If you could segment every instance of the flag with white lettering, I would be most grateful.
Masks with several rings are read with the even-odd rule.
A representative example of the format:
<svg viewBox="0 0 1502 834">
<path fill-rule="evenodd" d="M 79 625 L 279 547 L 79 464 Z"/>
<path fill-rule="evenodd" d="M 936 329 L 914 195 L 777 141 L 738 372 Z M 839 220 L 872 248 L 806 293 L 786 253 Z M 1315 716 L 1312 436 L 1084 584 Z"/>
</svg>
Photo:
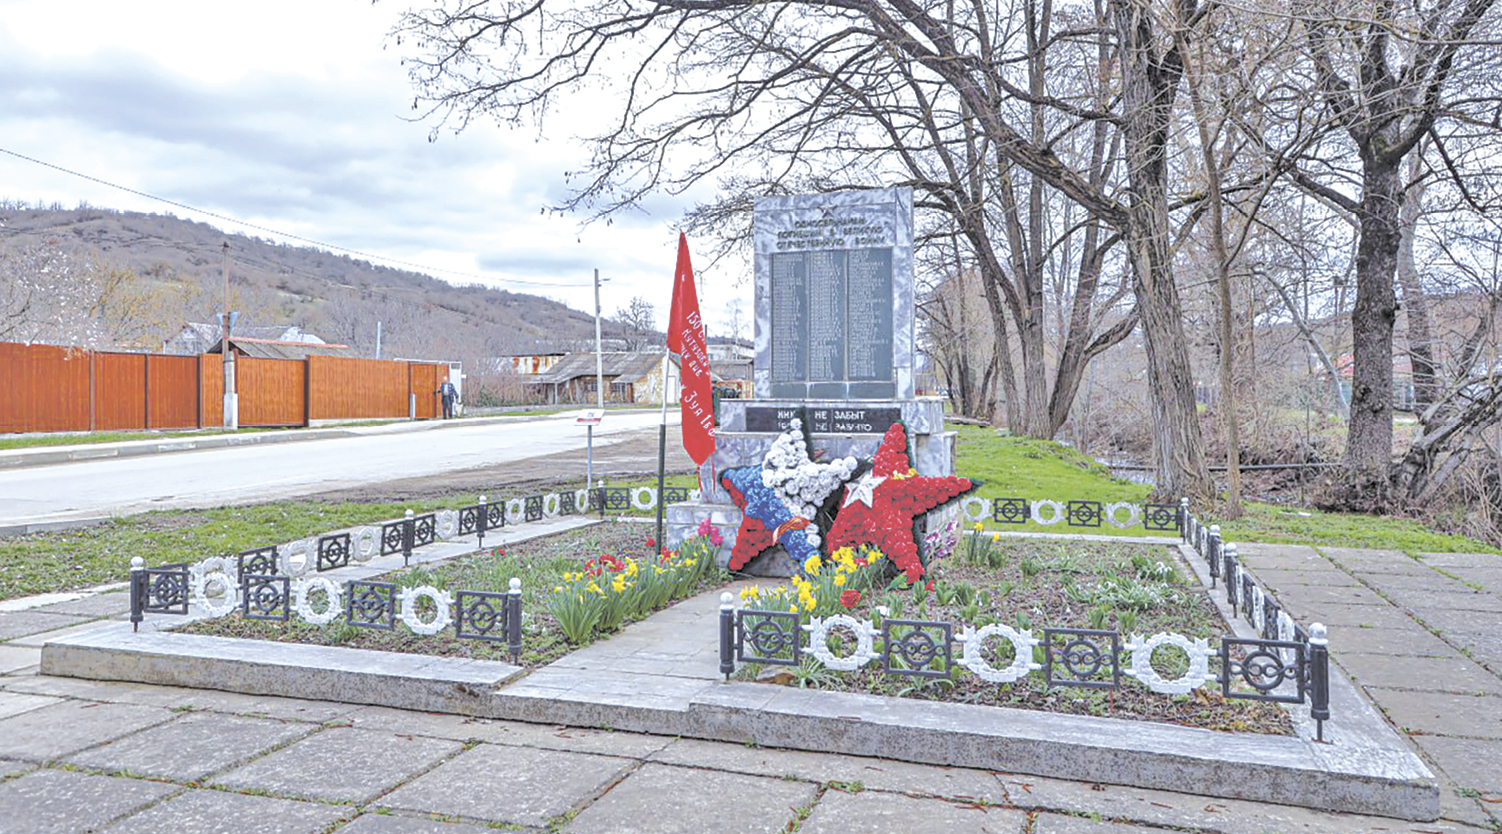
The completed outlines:
<svg viewBox="0 0 1502 834">
<path fill-rule="evenodd" d="M 684 448 L 696 464 L 702 464 L 713 452 L 715 447 L 710 370 L 703 325 L 700 314 L 686 236 L 681 233 L 675 273 L 667 339 L 668 350 L 680 355 L 681 391 L 680 395 L 681 425 Z"/>
</svg>

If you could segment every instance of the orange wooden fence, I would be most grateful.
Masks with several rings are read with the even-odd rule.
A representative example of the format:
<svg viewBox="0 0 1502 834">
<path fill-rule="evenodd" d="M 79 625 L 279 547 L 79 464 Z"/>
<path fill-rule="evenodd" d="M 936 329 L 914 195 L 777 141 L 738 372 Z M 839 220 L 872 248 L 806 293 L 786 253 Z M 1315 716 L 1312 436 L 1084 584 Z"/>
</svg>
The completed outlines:
<svg viewBox="0 0 1502 834">
<path fill-rule="evenodd" d="M 223 425 L 223 369 L 220 355 L 185 356 L 91 351 L 46 345 L 28 345 L 0 342 L 0 433 L 197 428 Z M 241 355 L 236 360 L 241 426 L 303 426 L 319 420 L 407 418 L 414 405 L 417 419 L 431 419 L 442 413 L 435 391 L 448 376 L 447 365 L 312 355 L 302 360 L 261 359 Z"/>
</svg>

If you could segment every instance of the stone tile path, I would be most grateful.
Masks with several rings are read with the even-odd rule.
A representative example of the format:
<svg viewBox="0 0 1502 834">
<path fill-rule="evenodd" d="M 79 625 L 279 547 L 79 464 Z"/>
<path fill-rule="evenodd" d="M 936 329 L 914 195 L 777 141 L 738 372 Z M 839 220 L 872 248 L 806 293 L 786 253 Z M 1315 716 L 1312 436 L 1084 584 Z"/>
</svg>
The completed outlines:
<svg viewBox="0 0 1502 834">
<path fill-rule="evenodd" d="M 1321 619 L 1330 624 L 1331 656 L 1420 753 L 1442 781 L 1442 806 L 1448 819 L 1502 830 L 1502 636 L 1502 554 L 1421 554 L 1415 559 L 1400 551 L 1321 547 L 1249 545 L 1242 547 L 1243 562 L 1302 623 Z M 1351 592 L 1346 604 L 1332 602 L 1334 590 Z"/>
<path fill-rule="evenodd" d="M 1006 832 L 1010 834 L 1167 834 L 1174 830 L 1230 834 L 1474 833 L 1502 829 L 1502 678 L 1502 657 L 1486 653 L 1502 629 L 1488 608 L 1453 605 L 1488 606 L 1502 591 L 1502 556 L 1445 554 L 1416 561 L 1400 553 L 1249 545 L 1243 549 L 1248 567 L 1302 620 L 1335 605 L 1381 613 L 1331 629 L 1332 654 L 1444 779 L 1444 820 L 1416 823 L 1190 795 L 840 755 L 764 749 L 734 744 L 420 713 L 350 704 L 38 676 L 26 647 L 0 641 L 0 834 L 80 834 L 84 832 L 274 832 L 282 834 L 477 834 L 503 825 L 536 832 Z M 0 611 L 0 627 L 29 643 L 47 638 L 30 630 L 41 612 L 76 628 L 74 617 L 115 617 L 106 601 L 71 600 L 71 612 Z M 637 668 L 697 677 L 709 673 L 709 659 L 694 652 L 666 657 L 649 645 L 619 645 Z M 576 655 L 577 665 L 618 663 L 621 659 L 603 651 Z M 1467 611 L 1481 615 L 1444 626 L 1445 615 Z"/>
</svg>

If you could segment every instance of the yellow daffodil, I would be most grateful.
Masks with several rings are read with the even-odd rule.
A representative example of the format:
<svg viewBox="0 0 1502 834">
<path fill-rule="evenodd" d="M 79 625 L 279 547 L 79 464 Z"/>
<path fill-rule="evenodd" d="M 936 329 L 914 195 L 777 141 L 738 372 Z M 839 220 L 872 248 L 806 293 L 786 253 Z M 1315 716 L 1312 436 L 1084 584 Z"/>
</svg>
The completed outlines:
<svg viewBox="0 0 1502 834">
<path fill-rule="evenodd" d="M 983 522 L 976 522 L 973 528 L 975 532 L 981 532 L 984 528 Z"/>
<path fill-rule="evenodd" d="M 836 587 L 843 587 L 846 583 L 846 574 L 841 573 L 836 575 L 834 578 L 834 583 Z"/>
</svg>

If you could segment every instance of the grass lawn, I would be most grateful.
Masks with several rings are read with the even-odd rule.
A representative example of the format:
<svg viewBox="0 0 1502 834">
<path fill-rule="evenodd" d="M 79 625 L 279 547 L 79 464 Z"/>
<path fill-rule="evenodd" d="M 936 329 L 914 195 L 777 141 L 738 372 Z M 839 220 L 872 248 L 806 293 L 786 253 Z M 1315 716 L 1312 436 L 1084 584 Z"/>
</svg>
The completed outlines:
<svg viewBox="0 0 1502 834">
<path fill-rule="evenodd" d="M 503 548 L 492 548 L 445 563 L 400 569 L 374 579 L 405 587 L 431 585 L 441 590 L 505 591 L 512 577 L 521 579 L 523 595 L 523 651 L 519 663 L 529 668 L 539 667 L 612 632 L 597 633 L 577 646 L 567 642 L 561 627 L 546 608 L 546 598 L 568 572 L 580 571 L 584 560 L 604 553 L 649 560 L 645 541 L 651 529 L 638 523 L 609 522 L 532 540 Z M 302 622 L 295 614 L 286 623 L 246 620 L 236 614 L 183 626 L 182 632 L 387 651 L 509 661 L 505 644 L 455 637 L 452 627 L 434 636 L 417 635 L 401 625 L 390 631 L 352 626 L 342 620 L 322 626 Z M 687 595 L 699 593 L 724 584 L 728 577 L 713 569 Z M 641 617 L 626 617 L 620 627 Z"/>
<path fill-rule="evenodd" d="M 203 437 L 224 434 L 234 434 L 234 430 L 209 430 L 134 432 L 113 431 L 69 434 L 43 434 L 0 437 L 0 450 L 55 446 L 65 446 L 147 440 L 162 440 Z M 242 429 L 241 432 L 275 431 L 279 429 Z"/>
<path fill-rule="evenodd" d="M 949 428 L 958 431 L 956 450 L 957 474 L 979 481 L 980 485 L 971 495 L 988 499 L 1019 498 L 1030 500 L 1091 500 L 1109 503 L 1122 501 L 1140 504 L 1145 501 L 1150 490 L 1147 486 L 1113 478 L 1107 468 L 1092 459 L 1056 442 L 1001 434 L 990 428 L 951 424 Z M 1024 524 L 1001 524 L 989 519 L 984 523 L 987 530 L 1038 532 L 1070 532 L 1108 535 L 1141 536 L 1146 534 L 1140 525 L 1120 530 L 1106 522 L 1099 528 L 1071 528 L 1064 524 L 1042 525 L 1030 520 Z"/>
<path fill-rule="evenodd" d="M 140 514 L 89 527 L 0 538 L 0 600 L 126 580 L 130 557 L 141 555 L 150 566 L 179 562 L 195 562 L 208 557 L 325 534 L 339 529 L 400 518 L 408 508 L 418 513 L 474 505 L 479 494 L 457 494 L 441 501 L 375 503 L 290 500 L 247 506 L 184 511 L 163 511 Z M 490 495 L 491 502 L 534 494 L 583 488 L 583 481 L 563 481 L 534 491 L 509 491 L 502 496 Z M 690 474 L 667 477 L 667 486 L 696 487 L 696 478 Z M 609 486 L 656 486 L 656 477 L 609 482 Z M 655 511 L 630 509 L 624 515 L 655 517 Z"/>
<path fill-rule="evenodd" d="M 57 446 L 87 445 L 113 442 L 188 439 L 228 434 L 242 434 L 272 432 L 284 432 L 288 433 L 310 430 L 305 427 L 254 427 L 235 430 L 227 429 L 213 429 L 170 431 L 112 431 L 57 434 L 42 434 L 0 437 L 0 450 Z M 408 422 L 404 419 L 371 419 L 311 427 L 313 430 L 350 428 Z"/>
<path fill-rule="evenodd" d="M 990 428 L 950 425 L 960 433 L 957 440 L 957 473 L 984 482 L 973 494 L 988 498 L 1013 497 L 1031 499 L 1117 501 L 1144 502 L 1151 487 L 1113 478 L 1106 467 L 1064 445 L 1051 441 L 1003 435 Z M 1356 514 L 1327 513 L 1256 502 L 1245 502 L 1246 514 L 1236 521 L 1221 521 L 1213 510 L 1196 511 L 1206 523 L 1220 523 L 1225 539 L 1235 541 L 1396 549 L 1408 552 L 1493 552 L 1497 548 L 1468 537 L 1431 531 L 1415 520 Z M 1098 528 L 1070 528 L 1063 524 L 1002 525 L 988 520 L 985 529 L 1139 536 L 1145 534 L 1140 526 L 1121 530 L 1107 523 Z"/>
<path fill-rule="evenodd" d="M 883 606 L 890 618 L 952 623 L 956 636 L 966 623 L 981 628 L 993 622 L 1028 630 L 1041 639 L 1044 627 L 1119 630 L 1123 644 L 1132 633 L 1176 632 L 1192 639 L 1211 638 L 1212 649 L 1229 629 L 1175 550 L 1169 546 L 1012 539 L 993 546 L 987 539 L 973 553 L 963 543 L 953 555 L 932 565 L 933 592 L 921 586 L 867 589 L 849 613 L 878 621 Z M 1008 684 L 990 684 L 958 665 L 959 647 L 949 676 L 927 680 L 882 672 L 877 660 L 854 672 L 832 671 L 808 655 L 799 667 L 745 666 L 736 673 L 742 679 L 771 678 L 773 682 L 802 687 L 1174 723 L 1225 731 L 1291 734 L 1289 715 L 1275 705 L 1223 698 L 1213 682 L 1185 696 L 1160 695 L 1124 677 L 1119 688 L 1047 687 L 1041 670 Z M 1180 648 L 1162 647 L 1154 652 L 1154 666 L 1165 679 L 1177 678 L 1187 669 L 1188 657 Z M 1005 668 L 1016 656 L 1010 642 L 998 638 L 988 641 L 984 656 L 994 668 Z M 1109 662 L 1090 681 L 1110 681 Z M 835 640 L 848 644 L 849 636 L 837 630 Z M 1043 649 L 1037 647 L 1032 660 L 1042 663 Z M 846 645 L 835 654 L 848 654 L 852 646 Z"/>
<path fill-rule="evenodd" d="M 65 590 L 127 579 L 130 557 L 141 555 L 149 566 L 179 562 L 195 562 L 205 558 L 318 535 L 342 528 L 398 518 L 409 508 L 419 513 L 442 508 L 455 508 L 476 502 L 478 495 L 457 495 L 448 501 L 400 503 L 330 503 L 292 500 L 247 506 L 188 511 L 162 511 L 135 515 L 95 526 L 0 539 L 0 599 Z"/>
</svg>

